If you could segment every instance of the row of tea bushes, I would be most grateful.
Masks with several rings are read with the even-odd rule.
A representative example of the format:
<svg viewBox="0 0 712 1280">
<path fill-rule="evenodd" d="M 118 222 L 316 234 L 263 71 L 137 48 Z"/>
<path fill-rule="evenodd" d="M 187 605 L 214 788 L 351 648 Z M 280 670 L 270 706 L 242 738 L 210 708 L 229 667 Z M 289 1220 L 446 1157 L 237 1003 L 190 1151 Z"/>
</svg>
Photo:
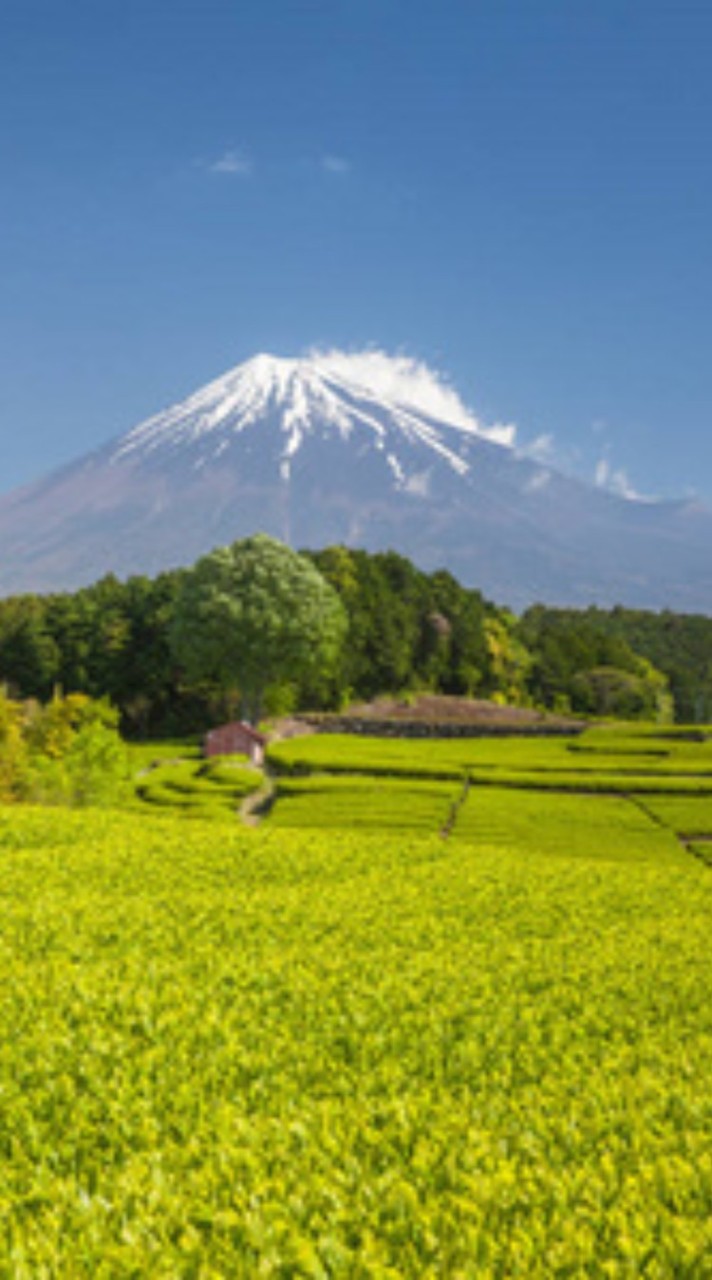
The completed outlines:
<svg viewBox="0 0 712 1280">
<path fill-rule="evenodd" d="M 532 857 L 527 841 L 506 847 L 393 833 L 243 831 L 233 822 L 183 822 L 169 815 L 17 808 L 0 812 L 2 879 L 0 970 L 0 1148 L 3 1176 L 0 1252 L 7 1276 L 176 1276 L 392 1278 L 606 1276 L 705 1276 L 712 1251 L 712 1054 L 711 872 L 697 860 L 567 857 L 562 823 L 560 857 Z"/>
</svg>

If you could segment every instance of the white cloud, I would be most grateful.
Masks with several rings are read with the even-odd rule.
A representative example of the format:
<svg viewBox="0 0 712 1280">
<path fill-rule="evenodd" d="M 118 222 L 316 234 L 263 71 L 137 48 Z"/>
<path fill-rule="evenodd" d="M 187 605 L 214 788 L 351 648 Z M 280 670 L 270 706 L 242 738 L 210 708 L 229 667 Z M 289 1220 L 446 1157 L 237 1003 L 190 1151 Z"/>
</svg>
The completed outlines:
<svg viewBox="0 0 712 1280">
<path fill-rule="evenodd" d="M 343 157 L 332 154 L 327 154 L 321 157 L 321 167 L 325 172 L 336 175 L 343 175 L 349 173 L 352 167 L 350 162 Z"/>
<path fill-rule="evenodd" d="M 604 488 L 608 486 L 610 471 L 610 464 L 606 458 L 602 458 L 596 463 L 594 475 L 595 486 Z"/>
<path fill-rule="evenodd" d="M 530 492 L 545 485 L 549 468 L 567 475 L 583 477 L 591 463 L 582 456 L 581 450 L 575 447 L 561 448 L 552 433 L 544 433 L 516 447 L 517 456 L 536 462 L 543 470 L 534 474 L 525 487 Z M 610 441 L 599 438 L 607 433 L 607 424 L 602 420 L 597 420 L 591 424 L 591 431 L 599 437 L 598 448 L 599 456 L 594 466 L 593 479 L 596 487 L 631 501 L 649 502 L 655 499 L 640 493 L 631 482 L 625 468 L 614 467 L 610 460 Z"/>
<path fill-rule="evenodd" d="M 607 457 L 601 457 L 596 464 L 594 478 L 596 486 L 629 500 L 637 501 L 646 500 L 632 485 L 629 480 L 626 471 L 622 468 L 613 469 Z"/>
<path fill-rule="evenodd" d="M 243 147 L 233 147 L 227 149 L 215 159 L 198 161 L 199 167 L 212 174 L 233 176 L 245 178 L 254 174 L 255 165 L 249 153 Z M 325 153 L 316 160 L 303 161 L 302 165 L 314 171 L 314 164 L 321 172 L 338 177 L 351 173 L 353 167 L 351 161 L 344 156 L 332 153 Z M 281 172 L 284 177 L 290 174 L 290 166 L 284 161 L 281 166 L 277 165 L 277 172 Z"/>
<path fill-rule="evenodd" d="M 235 175 L 243 177 L 251 176 L 253 169 L 253 163 L 249 156 L 241 149 L 228 149 L 216 160 L 208 165 L 209 173 Z"/>
<path fill-rule="evenodd" d="M 610 430 L 605 418 L 599 418 L 592 421 L 590 428 L 593 435 L 598 437 L 597 450 L 599 456 L 594 467 L 594 482 L 596 486 L 630 501 L 645 502 L 655 501 L 655 498 L 640 493 L 632 484 L 625 469 L 620 467 L 614 467 L 610 460 L 612 443 L 609 437 Z"/>
<path fill-rule="evenodd" d="M 554 444 L 554 436 L 549 433 L 544 433 L 537 436 L 531 441 L 519 446 L 517 452 L 520 457 L 527 458 L 539 463 L 555 465 L 557 460 L 557 451 Z"/>
<path fill-rule="evenodd" d="M 508 424 L 497 423 L 486 426 L 479 425 L 479 433 L 485 436 L 492 441 L 510 449 L 514 449 L 516 444 L 517 429 L 516 425 L 511 423 Z"/>
<path fill-rule="evenodd" d="M 391 355 L 377 348 L 353 353 L 335 350 L 309 352 L 308 357 L 325 373 L 360 385 L 366 390 L 403 407 L 417 410 L 437 421 L 445 422 L 512 449 L 516 439 L 516 427 L 512 424 L 484 425 L 465 404 L 441 373 L 422 362 L 404 355 Z"/>
<path fill-rule="evenodd" d="M 516 451 L 519 457 L 536 463 L 544 469 L 548 468 L 570 476 L 581 475 L 584 466 L 578 447 L 568 444 L 562 446 L 553 433 L 546 432 L 518 445 Z"/>
</svg>

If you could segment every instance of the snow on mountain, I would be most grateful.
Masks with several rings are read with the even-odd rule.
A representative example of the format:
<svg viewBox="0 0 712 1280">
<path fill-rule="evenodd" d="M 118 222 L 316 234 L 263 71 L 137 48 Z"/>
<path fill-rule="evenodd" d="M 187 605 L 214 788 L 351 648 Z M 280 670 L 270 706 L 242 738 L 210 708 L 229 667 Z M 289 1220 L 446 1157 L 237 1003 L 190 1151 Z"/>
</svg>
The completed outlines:
<svg viewBox="0 0 712 1280">
<path fill-rule="evenodd" d="M 389 357 L 376 350 L 353 354 L 332 351 L 289 360 L 261 353 L 217 379 L 181 403 L 137 426 L 119 443 L 114 456 L 116 460 L 158 449 L 202 445 L 201 458 L 218 457 L 228 446 L 229 440 L 269 417 L 276 419 L 282 435 L 281 466 L 283 477 L 289 475 L 290 462 L 308 436 L 333 431 L 347 441 L 355 428 L 365 428 L 377 448 L 382 449 L 388 436 L 397 426 L 407 442 L 420 441 L 434 450 L 460 475 L 468 469 L 457 434 L 489 439 L 510 447 L 514 442 L 514 427 L 483 427 L 452 390 L 426 365 L 405 357 Z M 398 483 L 407 483 L 398 456 L 389 452 L 388 460 Z M 443 428 L 450 428 L 450 443 Z"/>
<path fill-rule="evenodd" d="M 305 548 L 336 543 L 401 552 L 426 569 L 444 567 L 493 598 L 517 607 L 536 599 L 560 603 L 620 603 L 712 611 L 712 515 L 691 505 L 636 502 L 562 475 L 544 459 L 517 449 L 514 427 L 482 425 L 445 381 L 418 361 L 374 351 L 351 353 L 325 351 L 290 360 L 259 354 L 95 452 L 28 487 L 0 498 L 0 593 L 74 588 L 110 572 L 123 576 L 187 564 L 212 547 L 261 530 Z"/>
</svg>

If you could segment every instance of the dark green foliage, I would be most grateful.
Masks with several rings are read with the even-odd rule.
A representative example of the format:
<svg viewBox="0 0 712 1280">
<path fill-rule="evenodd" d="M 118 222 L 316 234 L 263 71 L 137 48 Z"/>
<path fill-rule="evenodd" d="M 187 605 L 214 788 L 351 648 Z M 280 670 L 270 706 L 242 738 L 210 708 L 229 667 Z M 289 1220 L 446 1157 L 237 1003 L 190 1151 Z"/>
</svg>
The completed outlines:
<svg viewBox="0 0 712 1280">
<path fill-rule="evenodd" d="M 225 693 L 238 692 L 243 716 L 256 724 L 261 717 L 266 689 L 287 680 L 301 681 L 313 672 L 329 672 L 335 666 L 346 632 L 346 616 L 337 594 L 311 561 L 269 536 L 261 533 L 210 553 L 185 574 L 175 604 L 168 635 L 175 658 L 190 683 L 210 682 Z"/>
<path fill-rule="evenodd" d="M 13 689 L 26 695 L 43 698 L 48 697 L 59 675 L 61 659 L 61 649 L 51 631 L 42 601 L 39 597 L 23 596 L 4 601 L 0 613 L 0 678 Z"/>
<path fill-rule="evenodd" d="M 56 686 L 66 691 L 108 696 L 120 710 L 123 731 L 132 737 L 183 736 L 238 709 L 215 680 L 186 683 L 173 656 L 170 634 L 175 607 L 189 571 L 177 570 L 154 578 L 136 577 L 122 583 L 112 576 L 73 594 L 18 597 L 0 601 L 0 677 L 18 696 L 47 698 Z M 349 620 L 348 642 L 336 667 L 319 664 L 290 670 L 288 681 L 273 684 L 265 703 L 268 710 L 277 712 L 288 707 L 335 708 L 349 700 L 416 687 L 447 693 L 486 696 L 499 690 L 497 664 L 485 627 L 504 616 L 476 591 L 464 589 L 445 570 L 427 575 L 393 552 L 375 555 L 335 546 L 307 556 L 338 595 Z"/>
<path fill-rule="evenodd" d="M 336 667 L 300 669 L 272 686 L 269 710 L 336 708 L 350 700 L 413 689 L 530 703 L 558 711 L 668 719 L 673 707 L 677 721 L 702 723 L 712 721 L 712 618 L 623 609 L 552 609 L 537 604 L 518 621 L 442 570 L 427 575 L 396 553 L 373 554 L 338 546 L 307 554 L 340 599 L 349 620 L 348 642 Z M 54 689 L 109 697 L 120 710 L 123 731 L 133 737 L 183 736 L 238 710 L 215 682 L 185 683 L 168 643 L 171 622 L 187 571 L 177 570 L 154 578 L 136 577 L 122 583 L 112 576 L 73 594 L 16 597 L 0 601 L 0 679 L 16 696 L 47 699 Z"/>
<path fill-rule="evenodd" d="M 410 687 L 432 688 L 450 694 L 470 694 L 476 690 L 481 697 L 495 691 L 496 683 L 485 633 L 485 620 L 498 614 L 494 606 L 487 604 L 479 592 L 463 588 L 443 569 L 427 576 L 406 559 L 392 552 L 372 554 L 342 547 L 334 547 L 312 554 L 313 561 L 340 596 L 349 617 L 349 637 L 340 674 L 340 689 L 362 699 Z"/>
<path fill-rule="evenodd" d="M 527 611 L 520 621 L 520 638 L 537 654 L 533 676 L 533 692 L 550 706 L 558 694 L 568 692 L 568 684 L 576 668 L 610 665 L 623 670 L 634 671 L 636 662 L 643 658 L 667 678 L 674 703 L 676 720 L 681 723 L 706 723 L 712 720 L 712 617 L 627 609 L 620 606 L 608 611 L 592 607 L 586 610 L 552 609 L 537 605 Z"/>
</svg>

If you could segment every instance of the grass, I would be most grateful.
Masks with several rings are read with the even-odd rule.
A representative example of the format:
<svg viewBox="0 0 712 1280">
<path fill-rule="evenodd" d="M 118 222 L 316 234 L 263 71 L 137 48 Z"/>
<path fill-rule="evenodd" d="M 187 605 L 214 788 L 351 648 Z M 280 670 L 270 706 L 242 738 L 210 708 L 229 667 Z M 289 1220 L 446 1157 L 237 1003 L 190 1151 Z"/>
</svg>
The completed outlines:
<svg viewBox="0 0 712 1280">
<path fill-rule="evenodd" d="M 490 843 L 425 839 L 413 835 L 240 829 L 235 823 L 182 823 L 171 815 L 15 809 L 0 812 L 0 1032 L 1 1270 L 8 1278 L 235 1277 L 420 1280 L 424 1278 L 704 1277 L 712 1254 L 712 1012 L 711 871 L 695 858 L 586 857 L 532 857 L 532 829 L 510 847 L 490 814 Z M 546 820 L 564 836 L 570 825 L 563 809 Z M 607 810 L 620 831 L 624 801 Z M 552 805 L 557 797 L 522 797 Z"/>
</svg>

